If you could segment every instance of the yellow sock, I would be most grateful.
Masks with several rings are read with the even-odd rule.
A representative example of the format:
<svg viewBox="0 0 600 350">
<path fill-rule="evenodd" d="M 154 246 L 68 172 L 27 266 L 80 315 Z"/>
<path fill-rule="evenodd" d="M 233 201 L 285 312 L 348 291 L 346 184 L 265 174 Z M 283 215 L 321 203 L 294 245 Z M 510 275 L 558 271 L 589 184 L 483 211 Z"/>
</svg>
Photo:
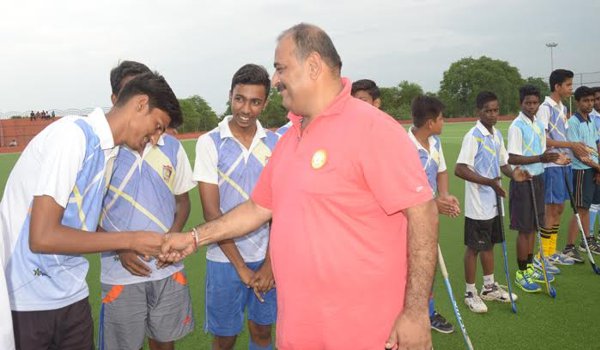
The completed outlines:
<svg viewBox="0 0 600 350">
<path fill-rule="evenodd" d="M 541 230 L 541 234 L 542 248 L 545 256 L 548 257 L 551 246 L 552 234 L 552 229 L 542 228 Z"/>
<path fill-rule="evenodd" d="M 557 241 L 559 229 L 559 225 L 555 225 L 552 227 L 551 240 L 550 251 L 550 255 L 554 254 L 556 252 L 557 248 Z"/>
</svg>

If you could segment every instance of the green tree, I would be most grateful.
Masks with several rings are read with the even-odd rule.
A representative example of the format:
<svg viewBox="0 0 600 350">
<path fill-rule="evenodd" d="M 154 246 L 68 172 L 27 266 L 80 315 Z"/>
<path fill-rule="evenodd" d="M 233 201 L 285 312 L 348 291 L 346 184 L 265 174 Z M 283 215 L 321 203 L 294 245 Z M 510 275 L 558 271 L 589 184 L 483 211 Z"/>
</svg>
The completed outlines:
<svg viewBox="0 0 600 350">
<path fill-rule="evenodd" d="M 396 119 L 411 119 L 411 108 L 410 108 L 412 101 L 415 97 L 424 93 L 420 85 L 419 84 L 406 81 L 402 81 L 395 87 L 387 88 L 389 87 L 380 87 L 381 95 L 381 109 Z"/>
<path fill-rule="evenodd" d="M 179 131 L 183 133 L 187 132 L 204 131 L 210 130 L 217 126 L 218 122 L 217 115 L 203 98 L 197 95 L 179 100 L 183 116 L 184 121 L 182 126 L 180 126 Z"/>
<path fill-rule="evenodd" d="M 544 79 L 537 77 L 528 77 L 529 78 L 525 79 L 525 82 L 523 83 L 532 85 L 538 88 L 540 92 L 542 99 L 546 96 L 550 96 L 550 89 L 549 85 Z"/>
<path fill-rule="evenodd" d="M 523 84 L 523 80 L 517 68 L 504 61 L 483 56 L 477 59 L 471 58 L 464 58 L 451 64 L 450 68 L 445 72 L 443 78 L 438 95 L 446 107 L 446 115 L 453 117 L 474 115 L 475 109 L 475 99 L 478 93 L 485 90 L 494 92 L 498 97 L 500 102 L 501 114 L 516 113 L 519 109 L 518 89 Z"/>
<path fill-rule="evenodd" d="M 273 88 L 270 91 L 267 105 L 264 110 L 259 116 L 259 120 L 262 126 L 266 128 L 276 128 L 283 125 L 288 122 L 287 115 L 288 113 L 282 103 L 282 98 L 277 89 Z M 230 101 L 228 100 L 226 103 L 227 108 L 225 112 L 221 115 L 221 118 L 232 114 Z"/>
</svg>

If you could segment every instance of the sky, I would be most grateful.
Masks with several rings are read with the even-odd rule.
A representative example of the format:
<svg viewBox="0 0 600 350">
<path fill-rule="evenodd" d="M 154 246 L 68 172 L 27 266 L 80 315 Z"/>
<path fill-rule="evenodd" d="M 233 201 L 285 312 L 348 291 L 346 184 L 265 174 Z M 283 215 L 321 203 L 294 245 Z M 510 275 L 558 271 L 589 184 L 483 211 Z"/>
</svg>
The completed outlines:
<svg viewBox="0 0 600 350">
<path fill-rule="evenodd" d="M 577 72 L 600 72 L 600 41 L 597 34 L 600 21 L 600 1 L 594 0 L 565 2 L 556 0 L 503 1 L 449 0 L 361 0 L 256 0 L 252 1 L 156 0 L 104 0 L 90 1 L 56 0 L 51 1 L 31 0 L 18 1 L 0 0 L 0 117 L 36 110 L 84 109 L 110 106 L 109 72 L 121 60 L 137 60 L 162 73 L 180 99 L 200 94 L 218 114 L 225 110 L 232 74 L 245 63 L 260 63 L 272 74 L 276 38 L 280 32 L 300 22 L 315 23 L 330 35 L 343 61 L 343 75 L 353 80 L 368 78 L 375 80 L 379 86 L 394 86 L 404 80 L 418 83 L 427 91 L 437 91 L 444 72 L 454 62 L 462 58 L 486 56 L 507 61 L 519 69 L 522 76 L 548 77 L 550 70 L 550 51 L 544 43 L 555 42 L 559 44 L 554 50 L 554 68 L 569 68 Z M 582 78 L 600 81 L 600 73 Z"/>
</svg>

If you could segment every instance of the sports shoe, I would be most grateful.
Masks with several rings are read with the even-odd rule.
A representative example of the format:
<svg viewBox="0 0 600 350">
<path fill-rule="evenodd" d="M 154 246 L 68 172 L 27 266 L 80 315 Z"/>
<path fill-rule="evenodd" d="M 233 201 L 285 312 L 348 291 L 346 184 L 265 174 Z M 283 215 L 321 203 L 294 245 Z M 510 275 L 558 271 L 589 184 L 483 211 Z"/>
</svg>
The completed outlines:
<svg viewBox="0 0 600 350">
<path fill-rule="evenodd" d="M 489 287 L 487 286 L 483 286 L 480 295 L 482 300 L 491 301 L 498 301 L 508 303 L 510 302 L 510 297 L 509 293 L 500 286 L 496 282 Z M 513 301 L 517 301 L 517 295 L 512 292 L 512 297 Z"/>
<path fill-rule="evenodd" d="M 574 246 L 566 246 L 562 252 L 564 255 L 570 258 L 577 263 L 582 263 L 585 261 L 584 260 Z"/>
<path fill-rule="evenodd" d="M 594 237 L 592 237 L 587 240 L 589 248 L 591 253 L 595 254 L 600 255 L 600 247 L 598 243 L 599 242 L 594 239 Z M 582 241 L 579 245 L 578 247 L 579 251 L 583 252 L 587 252 L 586 249 L 584 242 Z"/>
<path fill-rule="evenodd" d="M 454 332 L 454 328 L 452 324 L 447 321 L 444 317 L 435 311 L 434 310 L 434 315 L 430 317 L 431 329 L 435 330 L 441 333 L 448 334 Z"/>
<path fill-rule="evenodd" d="M 542 270 L 537 270 L 539 269 L 534 268 L 532 264 L 529 264 L 528 267 L 527 272 L 528 270 L 529 275 L 534 282 L 541 283 L 545 283 L 544 275 Z M 553 283 L 555 279 L 553 274 L 547 271 L 546 274 L 549 283 Z"/>
<path fill-rule="evenodd" d="M 488 309 L 484 302 L 482 300 L 476 293 L 474 294 L 471 292 L 466 292 L 465 294 L 464 301 L 465 303 L 472 312 L 479 313 L 486 313 Z"/>
<path fill-rule="evenodd" d="M 515 283 L 518 286 L 524 291 L 529 293 L 533 293 L 541 291 L 541 287 L 531 279 L 531 277 L 529 274 L 528 270 L 523 271 L 519 270 L 516 273 Z"/>
<path fill-rule="evenodd" d="M 554 265 L 565 265 L 567 266 L 575 264 L 575 262 L 573 259 L 566 255 L 561 252 L 557 252 L 546 258 Z"/>
<path fill-rule="evenodd" d="M 554 275 L 559 274 L 560 274 L 560 269 L 552 264 L 547 258 L 544 259 L 546 271 Z M 541 271 L 542 269 L 541 263 L 541 259 L 539 259 L 536 255 L 533 262 L 534 268 Z"/>
</svg>

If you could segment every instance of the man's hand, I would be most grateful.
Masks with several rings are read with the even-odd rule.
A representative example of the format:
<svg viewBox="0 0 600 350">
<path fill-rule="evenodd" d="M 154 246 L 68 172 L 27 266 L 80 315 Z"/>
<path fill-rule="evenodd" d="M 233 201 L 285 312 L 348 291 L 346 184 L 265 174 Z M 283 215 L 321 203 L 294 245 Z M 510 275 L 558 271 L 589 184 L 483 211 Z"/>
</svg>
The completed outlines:
<svg viewBox="0 0 600 350">
<path fill-rule="evenodd" d="M 254 289 L 255 294 L 259 300 L 259 301 L 264 302 L 263 295 L 273 288 L 275 287 L 275 282 L 271 267 L 270 260 L 265 260 L 261 267 L 255 272 L 253 277 L 250 282 L 250 286 Z"/>
<path fill-rule="evenodd" d="M 548 150 L 547 149 L 544 153 L 539 156 L 540 162 L 545 163 L 556 162 L 558 159 L 561 153 L 551 152 Z"/>
<path fill-rule="evenodd" d="M 555 164 L 562 165 L 566 165 L 571 163 L 571 159 L 565 154 L 563 153 L 559 153 L 558 152 L 559 156 L 554 162 Z"/>
<path fill-rule="evenodd" d="M 125 250 L 123 251 L 118 251 L 118 255 L 121 263 L 123 267 L 133 275 L 136 276 L 145 277 L 150 276 L 151 270 L 134 251 Z"/>
<path fill-rule="evenodd" d="M 493 189 L 497 196 L 504 197 L 506 196 L 506 192 L 504 190 L 501 185 L 501 179 L 499 176 L 498 178 L 490 179 L 488 185 Z"/>
<path fill-rule="evenodd" d="M 153 256 L 157 256 L 161 251 L 161 246 L 163 242 L 163 236 L 157 233 L 151 232 L 139 231 L 133 233 L 132 239 L 129 245 L 129 249 L 136 252 L 141 255 L 147 258 Z"/>
<path fill-rule="evenodd" d="M 584 158 L 589 157 L 589 152 L 588 148 L 584 143 L 580 142 L 572 142 L 570 148 L 573 152 L 576 157 L 580 159 Z"/>
<path fill-rule="evenodd" d="M 443 196 L 435 197 L 435 202 L 438 209 L 439 213 L 452 217 L 458 217 L 460 214 L 460 207 L 458 199 L 452 195 L 447 195 Z"/>
<path fill-rule="evenodd" d="M 523 182 L 532 179 L 532 176 L 528 171 L 524 170 L 522 170 L 519 166 L 515 167 L 512 173 L 512 179 L 517 182 Z"/>
<path fill-rule="evenodd" d="M 418 315 L 407 312 L 403 312 L 396 319 L 389 337 L 385 345 L 385 349 L 406 349 L 431 350 L 432 348 L 431 332 L 430 327 L 430 321 L 426 312 L 419 313 Z"/>
<path fill-rule="evenodd" d="M 193 237 L 189 232 L 184 232 L 182 233 L 168 233 L 163 236 L 163 241 L 161 249 L 161 253 L 159 256 L 160 261 L 174 263 L 183 260 L 187 256 L 195 252 Z"/>
</svg>

